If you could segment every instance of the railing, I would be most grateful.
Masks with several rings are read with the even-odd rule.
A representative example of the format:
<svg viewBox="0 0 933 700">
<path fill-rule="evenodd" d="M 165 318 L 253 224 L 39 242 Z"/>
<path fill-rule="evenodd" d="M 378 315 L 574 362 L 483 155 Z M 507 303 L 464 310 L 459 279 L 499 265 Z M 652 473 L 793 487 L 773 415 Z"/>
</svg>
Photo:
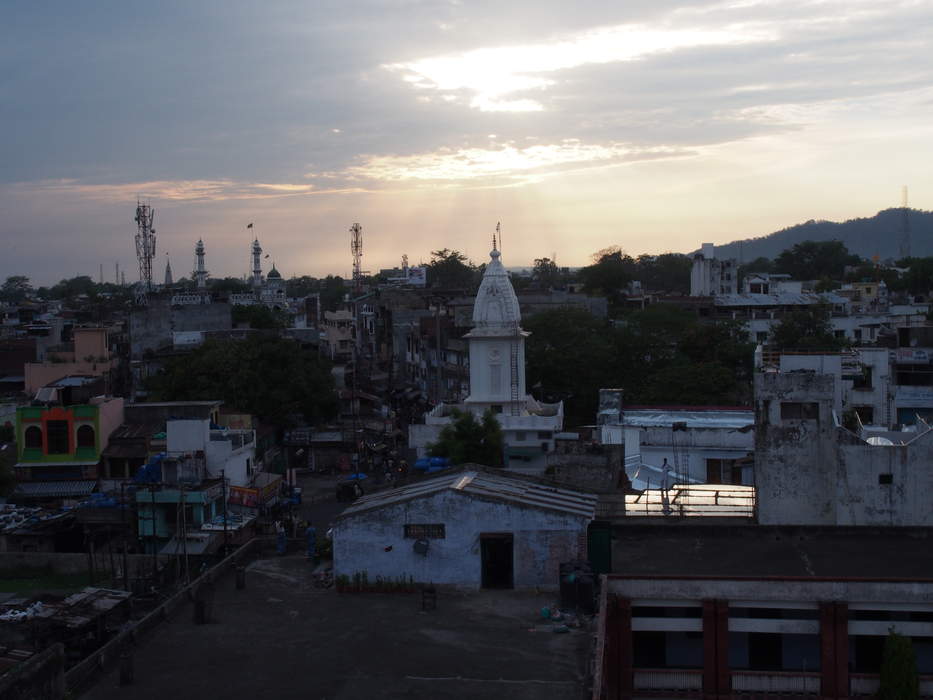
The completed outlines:
<svg viewBox="0 0 933 700">
<path fill-rule="evenodd" d="M 65 673 L 65 680 L 68 690 L 75 694 L 88 685 L 99 672 L 112 668 L 124 650 L 133 646 L 169 617 L 169 615 L 195 598 L 198 588 L 204 584 L 213 582 L 231 568 L 245 561 L 261 544 L 261 540 L 253 538 L 213 567 L 165 600 L 156 608 L 71 668 Z"/>
<path fill-rule="evenodd" d="M 732 691 L 755 692 L 773 692 L 803 694 L 820 694 L 821 677 L 819 673 L 782 672 L 732 671 Z"/>
<path fill-rule="evenodd" d="M 862 695 L 873 696 L 877 693 L 880 683 L 880 679 L 878 675 L 874 674 L 850 674 L 849 687 L 850 695 L 855 696 Z"/>
<path fill-rule="evenodd" d="M 703 670 L 665 669 L 634 669 L 634 689 L 639 690 L 702 690 Z"/>
</svg>

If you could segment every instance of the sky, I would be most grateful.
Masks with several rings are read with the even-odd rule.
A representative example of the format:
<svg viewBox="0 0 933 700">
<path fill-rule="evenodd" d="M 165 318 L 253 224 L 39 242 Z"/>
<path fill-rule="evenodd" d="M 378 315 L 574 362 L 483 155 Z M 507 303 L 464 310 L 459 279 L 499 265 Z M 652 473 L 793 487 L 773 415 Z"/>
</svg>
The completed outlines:
<svg viewBox="0 0 933 700">
<path fill-rule="evenodd" d="M 244 275 L 253 233 L 284 276 L 351 274 L 350 225 L 363 225 L 363 268 L 371 270 L 430 260 L 432 251 L 448 247 L 484 263 L 497 222 L 501 222 L 503 263 L 516 267 L 546 256 L 568 266 L 587 265 L 596 251 L 616 245 L 632 255 L 695 250 L 701 244 L 758 236 L 810 219 L 844 220 L 899 205 L 904 184 L 914 208 L 933 209 L 933 0 L 743 0 L 696 2 L 574 0 L 318 0 L 312 1 L 152 0 L 3 0 L 0 13 L 0 277 L 25 273 L 38 286 L 83 273 L 113 281 L 117 262 L 129 281 L 137 280 L 134 213 L 138 197 L 155 208 L 158 281 L 168 258 L 177 277 L 192 270 L 194 243 L 203 238 L 212 277 Z"/>
</svg>

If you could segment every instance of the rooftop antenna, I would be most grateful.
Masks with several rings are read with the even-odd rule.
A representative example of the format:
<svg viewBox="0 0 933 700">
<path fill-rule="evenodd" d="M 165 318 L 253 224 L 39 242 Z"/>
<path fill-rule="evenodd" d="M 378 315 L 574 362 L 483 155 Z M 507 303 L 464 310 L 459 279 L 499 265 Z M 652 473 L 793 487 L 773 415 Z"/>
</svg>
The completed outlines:
<svg viewBox="0 0 933 700">
<path fill-rule="evenodd" d="M 152 290 L 152 264 L 156 249 L 156 240 L 154 224 L 154 209 L 148 204 L 143 204 L 138 200 L 134 219 L 137 224 L 137 232 L 135 237 L 136 251 L 139 267 L 139 279 L 143 295 Z"/>
<path fill-rule="evenodd" d="M 359 223 L 353 223 L 349 230 L 351 235 L 351 251 L 353 259 L 353 285 L 355 293 L 359 294 L 362 290 L 362 274 L 361 264 L 363 247 L 362 228 Z"/>
<path fill-rule="evenodd" d="M 499 249 L 501 253 L 501 222 L 497 222 L 496 231 L 493 237 L 493 249 L 495 250 Z M 497 237 L 498 239 L 498 247 L 497 249 Z"/>
<path fill-rule="evenodd" d="M 909 258 L 911 253 L 910 236 L 910 228 L 908 198 L 908 189 L 906 185 L 902 187 L 902 218 L 901 233 L 899 249 L 900 259 Z"/>
</svg>

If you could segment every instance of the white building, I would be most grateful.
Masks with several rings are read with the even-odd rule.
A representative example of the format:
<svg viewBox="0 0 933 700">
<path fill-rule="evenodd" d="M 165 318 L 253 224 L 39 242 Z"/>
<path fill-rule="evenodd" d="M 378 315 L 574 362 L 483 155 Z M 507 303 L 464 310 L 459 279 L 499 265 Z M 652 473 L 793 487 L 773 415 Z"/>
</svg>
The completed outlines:
<svg viewBox="0 0 933 700">
<path fill-rule="evenodd" d="M 249 486 L 258 470 L 255 463 L 255 430 L 212 429 L 209 420 L 195 419 L 177 419 L 166 421 L 166 447 L 167 457 L 179 459 L 182 464 L 186 456 L 202 459 L 207 473 L 201 476 L 208 478 L 219 478 L 223 472 L 230 486 Z"/>
<path fill-rule="evenodd" d="M 507 272 L 500 260 L 500 253 L 494 246 L 475 300 L 472 319 L 474 328 L 465 336 L 469 344 L 470 374 L 470 393 L 462 404 L 441 404 L 425 416 L 425 425 L 410 425 L 409 445 L 417 449 L 418 456 L 424 456 L 430 443 L 437 440 L 442 428 L 449 423 L 452 409 L 469 411 L 479 417 L 488 409 L 495 414 L 503 430 L 506 448 L 506 465 L 513 468 L 544 469 L 546 454 L 554 450 L 554 436 L 563 428 L 563 403 L 547 404 L 539 402 L 525 392 L 525 338 L 529 334 L 522 329 L 519 304 Z"/>
<path fill-rule="evenodd" d="M 435 477 L 401 488 L 365 496 L 341 513 L 333 527 L 334 573 L 338 576 L 365 575 L 370 583 L 378 578 L 463 586 L 472 588 L 555 587 L 559 584 L 559 564 L 586 558 L 587 527 L 595 515 L 597 496 L 540 485 L 531 481 L 478 471 L 464 471 Z"/>
<path fill-rule="evenodd" d="M 691 287 L 690 296 L 716 296 L 722 294 L 734 294 L 737 290 L 737 265 L 734 259 L 719 260 L 715 256 L 715 246 L 711 243 L 703 243 L 700 251 L 693 256 L 693 267 L 691 273 Z"/>
<path fill-rule="evenodd" d="M 604 389 L 600 391 L 600 409 L 597 417 L 600 442 L 605 445 L 624 445 L 626 474 L 635 489 L 666 488 L 676 483 L 699 484 L 738 484 L 751 485 L 753 481 L 754 426 L 755 418 L 753 409 L 738 407 L 727 408 L 711 407 L 623 407 L 620 390 Z"/>
</svg>

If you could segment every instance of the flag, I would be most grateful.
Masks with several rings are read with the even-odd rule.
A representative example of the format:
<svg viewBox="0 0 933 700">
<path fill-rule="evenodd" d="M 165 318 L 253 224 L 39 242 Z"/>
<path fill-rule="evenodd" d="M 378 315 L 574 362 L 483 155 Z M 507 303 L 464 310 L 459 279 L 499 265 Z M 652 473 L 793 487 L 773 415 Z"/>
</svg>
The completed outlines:
<svg viewBox="0 0 933 700">
<path fill-rule="evenodd" d="M 247 229 L 251 229 L 253 228 L 253 224 L 252 222 L 247 225 Z"/>
</svg>

